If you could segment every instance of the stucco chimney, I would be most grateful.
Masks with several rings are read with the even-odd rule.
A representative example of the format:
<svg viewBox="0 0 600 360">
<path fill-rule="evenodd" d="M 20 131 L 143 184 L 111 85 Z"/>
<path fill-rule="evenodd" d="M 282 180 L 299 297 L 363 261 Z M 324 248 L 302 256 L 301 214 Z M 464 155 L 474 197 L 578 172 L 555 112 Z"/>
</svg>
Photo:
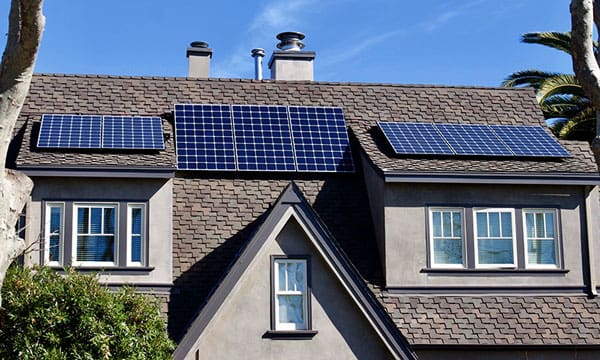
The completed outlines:
<svg viewBox="0 0 600 360">
<path fill-rule="evenodd" d="M 278 80 L 314 80 L 314 67 L 313 62 L 316 55 L 315 51 L 302 51 L 304 45 L 302 41 L 306 35 L 298 32 L 282 32 L 276 36 L 280 42 L 277 46 L 280 50 L 274 51 L 269 62 L 269 67 L 271 71 L 271 79 Z"/>
<path fill-rule="evenodd" d="M 212 49 L 208 48 L 208 43 L 201 41 L 193 41 L 187 51 L 186 55 L 189 60 L 188 77 L 195 78 L 208 78 L 210 71 L 210 60 L 212 57 Z"/>
</svg>

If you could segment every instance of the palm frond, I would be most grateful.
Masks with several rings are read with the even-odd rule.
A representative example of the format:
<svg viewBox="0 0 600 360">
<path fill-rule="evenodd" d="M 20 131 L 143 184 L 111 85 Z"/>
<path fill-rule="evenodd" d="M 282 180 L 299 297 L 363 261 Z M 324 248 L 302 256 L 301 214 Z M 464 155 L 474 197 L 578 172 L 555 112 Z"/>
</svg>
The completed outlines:
<svg viewBox="0 0 600 360">
<path fill-rule="evenodd" d="M 573 95 L 561 94 L 556 94 L 549 97 L 539 104 L 544 114 L 545 118 L 568 118 L 576 115 L 585 109 L 592 106 L 588 98 Z"/>
<path fill-rule="evenodd" d="M 524 43 L 537 44 L 547 46 L 567 53 L 570 57 L 571 53 L 571 32 L 534 32 L 532 33 L 527 33 L 522 35 L 521 40 Z"/>
<path fill-rule="evenodd" d="M 596 117 L 595 110 L 590 107 L 575 116 L 568 119 L 562 125 L 558 135 L 561 139 L 574 139 L 591 141 L 594 136 Z"/>
<path fill-rule="evenodd" d="M 585 97 L 584 91 L 573 74 L 562 74 L 546 79 L 540 86 L 536 95 L 538 103 L 543 103 L 548 98 L 555 95 L 568 95 L 580 97 Z"/>
<path fill-rule="evenodd" d="M 530 70 L 525 70 L 516 72 L 510 75 L 500 84 L 504 87 L 521 87 L 530 86 L 537 90 L 546 79 L 561 75 L 560 73 L 548 72 L 532 69 L 528 69 Z"/>
</svg>

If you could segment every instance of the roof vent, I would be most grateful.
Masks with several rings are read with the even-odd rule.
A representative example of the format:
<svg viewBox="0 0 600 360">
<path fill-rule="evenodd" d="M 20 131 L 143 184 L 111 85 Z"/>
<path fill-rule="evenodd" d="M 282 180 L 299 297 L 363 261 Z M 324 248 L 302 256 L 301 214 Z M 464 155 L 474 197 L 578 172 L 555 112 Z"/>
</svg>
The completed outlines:
<svg viewBox="0 0 600 360">
<path fill-rule="evenodd" d="M 187 50 L 186 55 L 189 60 L 188 77 L 195 78 L 208 78 L 210 70 L 210 60 L 212 56 L 212 49 L 210 49 L 208 43 L 201 41 L 193 41 Z"/>
<path fill-rule="evenodd" d="M 271 71 L 271 79 L 278 80 L 307 80 L 312 81 L 314 78 L 313 62 L 316 55 L 314 51 L 303 51 L 304 45 L 302 41 L 306 36 L 299 32 L 282 32 L 276 36 L 280 43 L 276 45 L 279 50 L 275 50 L 269 62 L 269 68 Z"/>
<path fill-rule="evenodd" d="M 265 54 L 265 53 L 264 49 L 260 48 L 256 48 L 251 50 L 251 55 L 255 60 L 255 79 L 257 80 L 261 80 L 263 79 L 262 68 L 262 61 Z"/>
<path fill-rule="evenodd" d="M 282 32 L 275 37 L 281 42 L 276 46 L 283 51 L 299 51 L 304 48 L 304 44 L 301 40 L 305 38 L 305 34 L 298 32 Z"/>
</svg>

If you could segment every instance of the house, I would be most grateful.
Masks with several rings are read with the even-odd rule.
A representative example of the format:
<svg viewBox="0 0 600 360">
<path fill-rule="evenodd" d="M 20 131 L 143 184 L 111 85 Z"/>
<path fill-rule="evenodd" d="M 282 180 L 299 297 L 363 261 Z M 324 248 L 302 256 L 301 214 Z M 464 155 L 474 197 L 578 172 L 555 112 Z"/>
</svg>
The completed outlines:
<svg viewBox="0 0 600 360">
<path fill-rule="evenodd" d="M 16 128 L 9 165 L 28 174 L 36 184 L 26 209 L 26 239 L 37 250 L 27 255 L 24 262 L 60 268 L 71 265 L 83 272 L 101 272 L 101 280 L 111 286 L 131 284 L 162 299 L 171 336 L 178 341 L 175 359 L 263 359 L 284 357 L 296 359 L 478 359 L 482 358 L 593 359 L 600 357 L 600 301 L 597 296 L 600 258 L 598 169 L 587 142 L 555 140 L 544 127 L 544 120 L 531 89 L 317 82 L 312 79 L 316 53 L 302 50 L 300 34 L 284 33 L 269 63 L 273 80 L 208 78 L 212 50 L 204 43 L 194 43 L 188 50 L 191 77 L 179 78 L 36 74 Z M 293 119 L 302 110 L 317 128 L 295 129 Z M 118 122 L 153 124 L 128 133 Z"/>
</svg>

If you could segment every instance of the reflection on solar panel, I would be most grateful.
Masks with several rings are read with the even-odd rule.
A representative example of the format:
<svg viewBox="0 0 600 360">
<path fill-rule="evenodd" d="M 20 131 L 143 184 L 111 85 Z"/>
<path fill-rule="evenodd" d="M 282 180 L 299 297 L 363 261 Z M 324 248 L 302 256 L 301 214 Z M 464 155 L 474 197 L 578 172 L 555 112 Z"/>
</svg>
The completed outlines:
<svg viewBox="0 0 600 360">
<path fill-rule="evenodd" d="M 431 155 L 440 154 L 453 155 L 453 151 L 444 139 L 431 123 L 404 123 L 378 122 L 379 126 L 394 149 L 397 154 L 427 154 Z"/>
<path fill-rule="evenodd" d="M 289 106 L 289 111 L 298 171 L 337 172 L 354 172 L 353 163 L 342 108 L 308 107 Z"/>
<path fill-rule="evenodd" d="M 514 156 L 510 150 L 495 134 L 487 125 L 467 125 L 445 124 L 436 124 L 436 127 L 449 144 L 453 149 L 457 155 L 483 155 L 506 156 Z"/>
<path fill-rule="evenodd" d="M 102 120 L 101 116 L 79 115 L 62 115 L 44 114 L 42 119 L 37 146 L 41 148 L 101 148 L 101 143 Z"/>
<path fill-rule="evenodd" d="M 229 105 L 175 104 L 175 124 L 177 160 L 179 169 L 188 170 L 235 170 L 236 167 L 231 114 Z"/>
<path fill-rule="evenodd" d="M 162 120 L 158 117 L 141 117 L 119 116 L 103 116 L 102 148 L 123 149 L 164 149 L 164 144 L 162 128 Z"/>
<path fill-rule="evenodd" d="M 238 171 L 292 171 L 296 169 L 286 106 L 232 105 Z"/>
<path fill-rule="evenodd" d="M 570 157 L 568 152 L 540 126 L 492 125 L 470 125 L 418 123 L 380 122 L 379 126 L 396 153 L 401 154 L 480 156 L 542 157 Z"/>
<path fill-rule="evenodd" d="M 505 142 L 515 155 L 522 156 L 563 157 L 568 157 L 571 155 L 542 128 L 538 126 L 506 126 L 492 125 L 491 127 L 496 134 Z"/>
</svg>

